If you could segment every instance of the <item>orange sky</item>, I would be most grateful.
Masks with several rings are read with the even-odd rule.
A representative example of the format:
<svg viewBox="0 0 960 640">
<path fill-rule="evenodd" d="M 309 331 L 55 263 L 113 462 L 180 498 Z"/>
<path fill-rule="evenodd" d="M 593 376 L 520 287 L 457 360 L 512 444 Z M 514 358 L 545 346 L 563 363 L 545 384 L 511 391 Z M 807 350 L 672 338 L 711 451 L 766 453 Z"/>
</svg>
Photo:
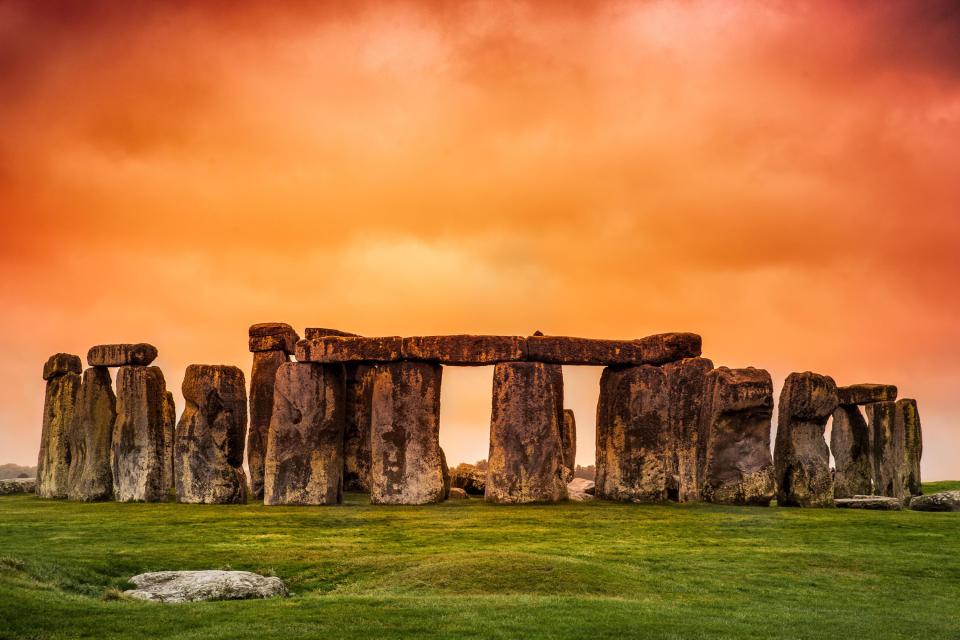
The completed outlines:
<svg viewBox="0 0 960 640">
<path fill-rule="evenodd" d="M 42 363 L 54 351 L 83 354 L 95 342 L 148 341 L 158 346 L 169 386 L 177 391 L 188 363 L 229 363 L 249 369 L 245 329 L 253 322 L 286 321 L 297 327 L 329 326 L 371 335 L 465 332 L 635 337 L 663 331 L 697 331 L 715 364 L 766 367 L 778 383 L 791 371 L 815 370 L 841 382 L 888 381 L 919 402 L 925 437 L 924 478 L 960 478 L 960 11 L 955 2 L 856 2 L 402 3 L 246 6 L 242 3 L 23 2 L 0 1 L 0 434 L 0 462 L 36 463 L 43 396 Z M 492 369 L 445 370 L 441 440 L 452 462 L 486 457 Z M 598 370 L 566 368 L 567 396 L 580 424 L 578 463 L 591 464 Z"/>
</svg>

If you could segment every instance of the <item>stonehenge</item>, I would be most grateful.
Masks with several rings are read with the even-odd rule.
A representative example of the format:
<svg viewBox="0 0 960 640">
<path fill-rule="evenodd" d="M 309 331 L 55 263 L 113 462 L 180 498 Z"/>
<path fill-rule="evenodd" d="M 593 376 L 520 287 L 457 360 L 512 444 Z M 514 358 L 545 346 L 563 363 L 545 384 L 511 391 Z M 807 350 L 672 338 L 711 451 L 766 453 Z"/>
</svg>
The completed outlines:
<svg viewBox="0 0 960 640">
<path fill-rule="evenodd" d="M 249 495 L 267 505 L 337 505 L 346 491 L 368 492 L 371 504 L 422 505 L 474 493 L 495 504 L 552 503 L 571 498 L 577 454 L 576 420 L 572 410 L 564 409 L 563 366 L 602 366 L 597 407 L 595 498 L 642 503 L 706 501 L 725 504 L 767 506 L 776 497 L 778 506 L 887 508 L 920 494 L 921 427 L 916 401 L 898 398 L 895 385 L 865 383 L 838 387 L 830 377 L 809 372 L 789 374 L 780 393 L 776 445 L 771 451 L 773 383 L 765 369 L 717 367 L 702 355 L 701 337 L 691 333 L 665 333 L 627 341 L 553 336 L 444 335 L 367 337 L 335 329 L 308 327 L 302 338 L 290 324 L 273 322 L 251 325 L 247 334 L 252 363 L 248 398 L 243 370 L 227 365 L 188 365 L 183 381 L 184 410 L 178 422 L 174 397 L 155 362 L 159 351 L 147 343 L 95 345 L 88 350 L 86 372 L 77 356 L 56 353 L 43 365 L 46 394 L 36 487 L 38 497 L 151 502 L 174 498 L 183 503 L 244 504 Z M 440 390 L 444 366 L 493 366 L 492 402 L 487 466 L 462 464 L 450 470 L 440 443 Z M 114 389 L 108 367 L 118 367 Z M 829 445 L 824 430 L 832 419 Z"/>
</svg>

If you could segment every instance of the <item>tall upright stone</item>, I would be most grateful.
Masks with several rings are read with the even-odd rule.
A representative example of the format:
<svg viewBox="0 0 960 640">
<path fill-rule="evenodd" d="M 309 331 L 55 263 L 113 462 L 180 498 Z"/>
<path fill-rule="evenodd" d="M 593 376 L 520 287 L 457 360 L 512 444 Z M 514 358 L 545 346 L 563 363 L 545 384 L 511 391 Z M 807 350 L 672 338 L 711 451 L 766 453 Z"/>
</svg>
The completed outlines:
<svg viewBox="0 0 960 640">
<path fill-rule="evenodd" d="M 700 500 L 701 481 L 698 472 L 704 439 L 700 433 L 707 375 L 713 368 L 713 363 L 708 359 L 697 357 L 666 364 L 662 367 L 667 378 L 669 397 L 669 420 L 674 442 L 670 464 L 670 498 L 682 502 Z"/>
<path fill-rule="evenodd" d="M 777 501 L 779 506 L 820 507 L 834 507 L 833 480 L 829 464 L 829 449 L 825 440 L 825 425 L 838 406 L 837 386 L 831 377 L 809 372 L 790 374 L 785 381 L 780 397 L 778 417 L 778 427 L 774 455 L 777 484 Z"/>
<path fill-rule="evenodd" d="M 343 366 L 288 362 L 281 365 L 276 375 L 272 418 L 267 443 L 264 483 L 264 505 L 325 505 L 341 503 L 342 493 L 343 443 L 345 415 L 345 387 Z"/>
<path fill-rule="evenodd" d="M 162 483 L 164 490 L 169 492 L 175 488 L 174 465 L 174 450 L 176 427 L 177 421 L 175 400 L 171 391 L 165 391 L 162 411 L 164 447 L 163 458 L 163 472 Z"/>
<path fill-rule="evenodd" d="M 182 387 L 185 404 L 184 411 L 177 426 L 174 447 L 174 474 L 178 502 L 217 504 L 245 503 L 247 496 L 246 474 L 243 469 L 244 445 L 247 420 L 247 402 L 244 374 L 238 367 L 224 365 L 189 365 L 186 371 Z"/>
<path fill-rule="evenodd" d="M 97 366 L 84 370 L 78 401 L 71 425 L 71 465 L 68 497 L 72 500 L 85 501 L 110 500 L 113 495 L 113 480 L 110 454 L 114 426 L 116 419 L 116 398 L 109 369 Z"/>
<path fill-rule="evenodd" d="M 487 501 L 497 503 L 555 502 L 566 498 L 566 472 L 564 463 L 562 374 L 560 365 L 535 362 L 511 362 L 497 364 L 494 369 L 490 441 L 485 497 Z"/>
<path fill-rule="evenodd" d="M 575 474 L 576 464 L 576 423 L 574 411 L 570 409 L 564 409 L 561 438 L 562 442 L 562 454 L 564 469 L 564 477 L 566 482 L 571 482 Z"/>
<path fill-rule="evenodd" d="M 42 498 L 64 498 L 68 496 L 71 464 L 70 433 L 81 384 L 81 362 L 79 357 L 71 354 L 58 353 L 50 357 L 43 367 L 43 378 L 46 382 L 43 421 L 37 471 L 36 495 Z"/>
<path fill-rule="evenodd" d="M 401 361 L 377 365 L 373 379 L 371 411 L 371 503 L 376 504 L 423 504 L 443 501 L 443 473 L 439 441 L 440 391 L 442 373 L 442 365 L 422 362 Z"/>
<path fill-rule="evenodd" d="M 365 364 L 345 364 L 346 384 L 344 450 L 344 461 L 343 478 L 344 490 L 370 492 L 371 449 L 370 445 L 372 392 L 375 367 Z"/>
<path fill-rule="evenodd" d="M 668 379 L 662 367 L 644 365 L 620 369 L 605 368 L 601 376 L 597 418 L 596 497 L 612 500 L 639 502 L 661 502 L 669 498 L 674 441 L 670 423 L 670 397 Z"/>
<path fill-rule="evenodd" d="M 920 468 L 922 453 L 922 436 L 920 420 L 916 401 L 912 399 L 902 399 L 896 401 L 895 422 L 895 432 L 903 434 L 904 441 L 903 450 L 903 458 L 901 462 L 901 484 L 905 493 L 911 496 L 922 495 Z"/>
<path fill-rule="evenodd" d="M 896 401 L 881 401 L 865 405 L 868 425 L 871 433 L 873 448 L 875 495 L 904 498 L 907 494 L 903 486 L 903 478 L 898 465 L 903 458 L 903 447 L 904 441 L 903 432 L 897 429 L 904 424 L 898 425 L 896 419 Z"/>
<path fill-rule="evenodd" d="M 117 415 L 111 443 L 111 464 L 115 500 L 127 502 L 132 501 L 152 502 L 163 501 L 167 495 L 167 490 L 164 486 L 164 425 L 163 406 L 165 401 L 166 387 L 162 370 L 153 366 L 130 365 L 120 367 L 117 374 L 116 389 L 116 401 Z"/>
<path fill-rule="evenodd" d="M 767 506 L 775 494 L 774 467 L 770 451 L 770 436 L 773 405 L 773 390 L 772 381 L 767 371 L 753 368 L 735 369 L 723 367 L 711 371 L 706 375 L 701 434 L 704 439 L 700 476 L 702 484 L 701 496 L 706 502 Z"/>
<path fill-rule="evenodd" d="M 834 412 L 831 433 L 830 450 L 833 454 L 835 463 L 834 484 L 834 498 L 851 498 L 856 495 L 872 495 L 874 491 L 874 467 L 870 431 L 865 418 L 858 406 L 853 404 L 840 404 Z"/>
</svg>

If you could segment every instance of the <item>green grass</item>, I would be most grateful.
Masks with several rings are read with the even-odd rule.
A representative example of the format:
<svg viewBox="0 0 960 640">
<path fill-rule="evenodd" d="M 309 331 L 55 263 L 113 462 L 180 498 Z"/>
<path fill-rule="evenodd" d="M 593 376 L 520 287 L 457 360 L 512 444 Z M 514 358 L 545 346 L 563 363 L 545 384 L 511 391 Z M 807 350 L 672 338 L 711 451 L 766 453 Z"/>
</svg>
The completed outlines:
<svg viewBox="0 0 960 640">
<path fill-rule="evenodd" d="M 924 494 L 928 494 L 947 491 L 960 490 L 960 481 L 954 481 L 940 481 L 923 483 L 922 488 Z"/>
<path fill-rule="evenodd" d="M 647 506 L 598 503 L 512 507 L 488 505 L 477 499 L 424 507 L 370 507 L 364 496 L 350 495 L 343 507 L 312 508 L 159 504 L 80 504 L 18 496 L 0 497 L 0 638 L 316 638 L 687 638 L 710 637 L 761 638 L 960 638 L 960 514 L 722 507 L 706 505 Z M 275 600 L 164 605 L 117 598 L 128 577 L 146 570 L 228 568 L 278 575 L 287 582 L 294 596 Z"/>
</svg>

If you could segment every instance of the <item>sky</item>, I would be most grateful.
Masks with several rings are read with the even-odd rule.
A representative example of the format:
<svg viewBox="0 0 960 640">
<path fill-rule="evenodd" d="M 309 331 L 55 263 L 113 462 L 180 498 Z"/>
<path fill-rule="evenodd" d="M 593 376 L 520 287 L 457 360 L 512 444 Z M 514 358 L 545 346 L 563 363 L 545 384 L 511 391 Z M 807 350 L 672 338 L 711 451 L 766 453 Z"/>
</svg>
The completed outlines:
<svg viewBox="0 0 960 640">
<path fill-rule="evenodd" d="M 710 1 L 454 3 L 0 2 L 0 462 L 36 463 L 44 392 L 41 365 L 55 351 L 84 355 L 91 344 L 150 341 L 182 410 L 179 388 L 188 363 L 231 364 L 250 370 L 246 328 L 257 321 L 331 327 L 372 336 L 458 333 L 549 334 L 630 338 L 668 331 L 697 331 L 715 365 L 766 367 L 779 387 L 792 370 L 831 374 L 838 383 L 887 382 L 918 401 L 924 432 L 923 474 L 926 480 L 960 478 L 960 7 L 955 1 Z M 486 458 L 492 368 L 444 371 L 440 440 L 451 463 Z M 566 400 L 579 419 L 578 463 L 591 464 L 599 369 L 565 367 Z"/>
</svg>

